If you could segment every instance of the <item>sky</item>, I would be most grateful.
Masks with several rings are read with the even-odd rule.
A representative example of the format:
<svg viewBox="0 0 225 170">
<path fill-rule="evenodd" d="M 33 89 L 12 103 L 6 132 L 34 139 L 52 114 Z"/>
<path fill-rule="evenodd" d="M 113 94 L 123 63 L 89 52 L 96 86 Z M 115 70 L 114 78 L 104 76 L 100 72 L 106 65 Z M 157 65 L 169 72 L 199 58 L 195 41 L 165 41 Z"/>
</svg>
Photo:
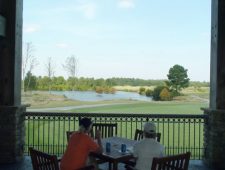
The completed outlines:
<svg viewBox="0 0 225 170">
<path fill-rule="evenodd" d="M 150 79 L 166 79 L 170 68 L 176 64 L 182 65 L 186 70 L 191 81 L 209 81 L 210 77 L 210 35 L 211 13 L 211 0 L 116 0 L 24 0 L 23 19 L 23 44 L 31 42 L 34 49 L 32 53 L 37 59 L 38 65 L 33 69 L 33 74 L 37 76 L 43 76 L 47 75 L 46 65 L 49 57 L 51 57 L 55 76 L 60 76 L 69 77 L 62 65 L 65 64 L 66 58 L 74 55 L 77 60 L 77 77 L 83 77 L 106 78 L 116 77 Z"/>
</svg>

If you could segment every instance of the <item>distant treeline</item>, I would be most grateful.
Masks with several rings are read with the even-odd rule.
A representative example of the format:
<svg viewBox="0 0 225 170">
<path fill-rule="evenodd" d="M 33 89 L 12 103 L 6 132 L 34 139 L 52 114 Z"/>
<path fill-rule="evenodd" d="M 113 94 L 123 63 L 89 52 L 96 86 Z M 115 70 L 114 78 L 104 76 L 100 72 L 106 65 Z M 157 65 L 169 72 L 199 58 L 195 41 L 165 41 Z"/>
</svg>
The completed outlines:
<svg viewBox="0 0 225 170">
<path fill-rule="evenodd" d="M 135 78 L 110 78 L 105 80 L 109 82 L 114 86 L 122 86 L 126 85 L 133 86 L 157 86 L 164 85 L 164 81 L 166 80 L 147 80 Z"/>
<path fill-rule="evenodd" d="M 99 89 L 99 87 L 106 89 L 102 91 L 110 91 L 110 89 L 114 86 L 123 86 L 127 85 L 132 86 L 162 86 L 165 84 L 165 80 L 148 80 L 132 78 L 110 78 L 106 79 L 100 78 L 101 79 L 90 78 L 86 78 L 82 77 L 78 78 L 74 78 L 68 77 L 70 78 L 66 79 L 62 76 L 61 76 L 50 78 L 46 76 L 37 76 L 33 75 L 30 73 L 28 73 L 25 78 L 24 83 L 25 91 L 28 90 L 78 90 L 82 91 L 87 90 L 94 90 Z M 190 85 L 193 86 L 202 87 L 202 86 L 206 87 L 210 86 L 208 82 L 190 82 Z"/>
<path fill-rule="evenodd" d="M 209 87 L 210 85 L 210 83 L 208 82 L 202 81 L 204 82 L 196 81 L 190 81 L 190 86 L 199 87 Z"/>
</svg>

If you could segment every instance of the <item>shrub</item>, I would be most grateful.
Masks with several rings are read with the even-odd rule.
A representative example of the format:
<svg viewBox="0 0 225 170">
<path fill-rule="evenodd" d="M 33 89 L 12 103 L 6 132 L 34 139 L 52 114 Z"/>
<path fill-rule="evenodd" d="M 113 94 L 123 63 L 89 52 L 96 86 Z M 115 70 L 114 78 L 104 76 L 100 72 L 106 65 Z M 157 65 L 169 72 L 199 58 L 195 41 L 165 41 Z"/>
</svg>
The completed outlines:
<svg viewBox="0 0 225 170">
<path fill-rule="evenodd" d="M 117 89 L 107 86 L 102 89 L 104 89 L 104 93 L 108 93 L 106 94 L 110 93 L 113 94 L 117 91 L 115 90 Z"/>
<path fill-rule="evenodd" d="M 145 94 L 147 97 L 152 96 L 153 96 L 153 91 L 149 89 L 148 88 L 145 92 Z"/>
<path fill-rule="evenodd" d="M 171 93 L 169 92 L 168 88 L 163 88 L 160 93 L 160 99 L 163 101 L 168 101 L 172 99 Z"/>
<path fill-rule="evenodd" d="M 145 88 L 144 87 L 140 87 L 139 89 L 139 93 L 140 95 L 144 95 L 145 93 Z"/>
<path fill-rule="evenodd" d="M 115 94 L 116 93 L 116 89 L 115 88 L 111 88 L 111 89 L 110 93 L 113 94 Z"/>
<path fill-rule="evenodd" d="M 172 97 L 181 96 L 181 93 L 177 92 L 173 90 L 172 89 L 171 94 Z"/>
<path fill-rule="evenodd" d="M 102 87 L 98 86 L 96 86 L 95 91 L 97 93 L 102 94 L 104 90 Z"/>
<path fill-rule="evenodd" d="M 151 96 L 153 96 L 153 100 L 158 101 L 160 100 L 160 95 L 161 91 L 166 87 L 162 86 L 158 86 L 156 87 L 155 87 L 153 91 L 153 95 Z"/>
</svg>

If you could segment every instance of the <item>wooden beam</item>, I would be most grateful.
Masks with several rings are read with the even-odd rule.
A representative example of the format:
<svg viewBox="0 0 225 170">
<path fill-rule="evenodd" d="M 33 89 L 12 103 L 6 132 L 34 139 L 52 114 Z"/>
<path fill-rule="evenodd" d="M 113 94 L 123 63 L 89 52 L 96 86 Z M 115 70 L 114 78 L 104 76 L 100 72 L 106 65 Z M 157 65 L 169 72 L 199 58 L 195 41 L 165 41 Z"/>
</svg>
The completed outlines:
<svg viewBox="0 0 225 170">
<path fill-rule="evenodd" d="M 211 54 L 210 75 L 210 109 L 212 109 L 217 110 L 215 109 L 224 110 L 225 108 L 225 1 L 223 0 L 212 0 L 211 31 Z"/>
</svg>

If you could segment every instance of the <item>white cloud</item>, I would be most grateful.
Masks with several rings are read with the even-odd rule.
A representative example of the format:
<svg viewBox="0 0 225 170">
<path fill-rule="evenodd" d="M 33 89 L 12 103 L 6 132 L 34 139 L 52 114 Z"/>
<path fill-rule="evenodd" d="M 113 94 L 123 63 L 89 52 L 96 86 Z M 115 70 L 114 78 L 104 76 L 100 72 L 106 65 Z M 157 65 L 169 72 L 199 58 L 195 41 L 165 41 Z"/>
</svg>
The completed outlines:
<svg viewBox="0 0 225 170">
<path fill-rule="evenodd" d="M 25 33 L 31 33 L 38 32 L 40 29 L 40 25 L 32 24 L 30 25 L 25 25 L 23 29 Z"/>
<path fill-rule="evenodd" d="M 69 45 L 65 43 L 59 43 L 55 45 L 57 46 L 55 47 L 62 48 L 64 49 L 69 47 Z"/>
<path fill-rule="evenodd" d="M 82 4 L 76 9 L 81 12 L 82 12 L 85 17 L 89 19 L 93 19 L 95 17 L 96 13 L 96 5 L 92 3 L 85 3 L 87 4 Z"/>
<path fill-rule="evenodd" d="M 135 7 L 134 0 L 119 0 L 118 5 L 120 8 L 134 8 Z"/>
</svg>

